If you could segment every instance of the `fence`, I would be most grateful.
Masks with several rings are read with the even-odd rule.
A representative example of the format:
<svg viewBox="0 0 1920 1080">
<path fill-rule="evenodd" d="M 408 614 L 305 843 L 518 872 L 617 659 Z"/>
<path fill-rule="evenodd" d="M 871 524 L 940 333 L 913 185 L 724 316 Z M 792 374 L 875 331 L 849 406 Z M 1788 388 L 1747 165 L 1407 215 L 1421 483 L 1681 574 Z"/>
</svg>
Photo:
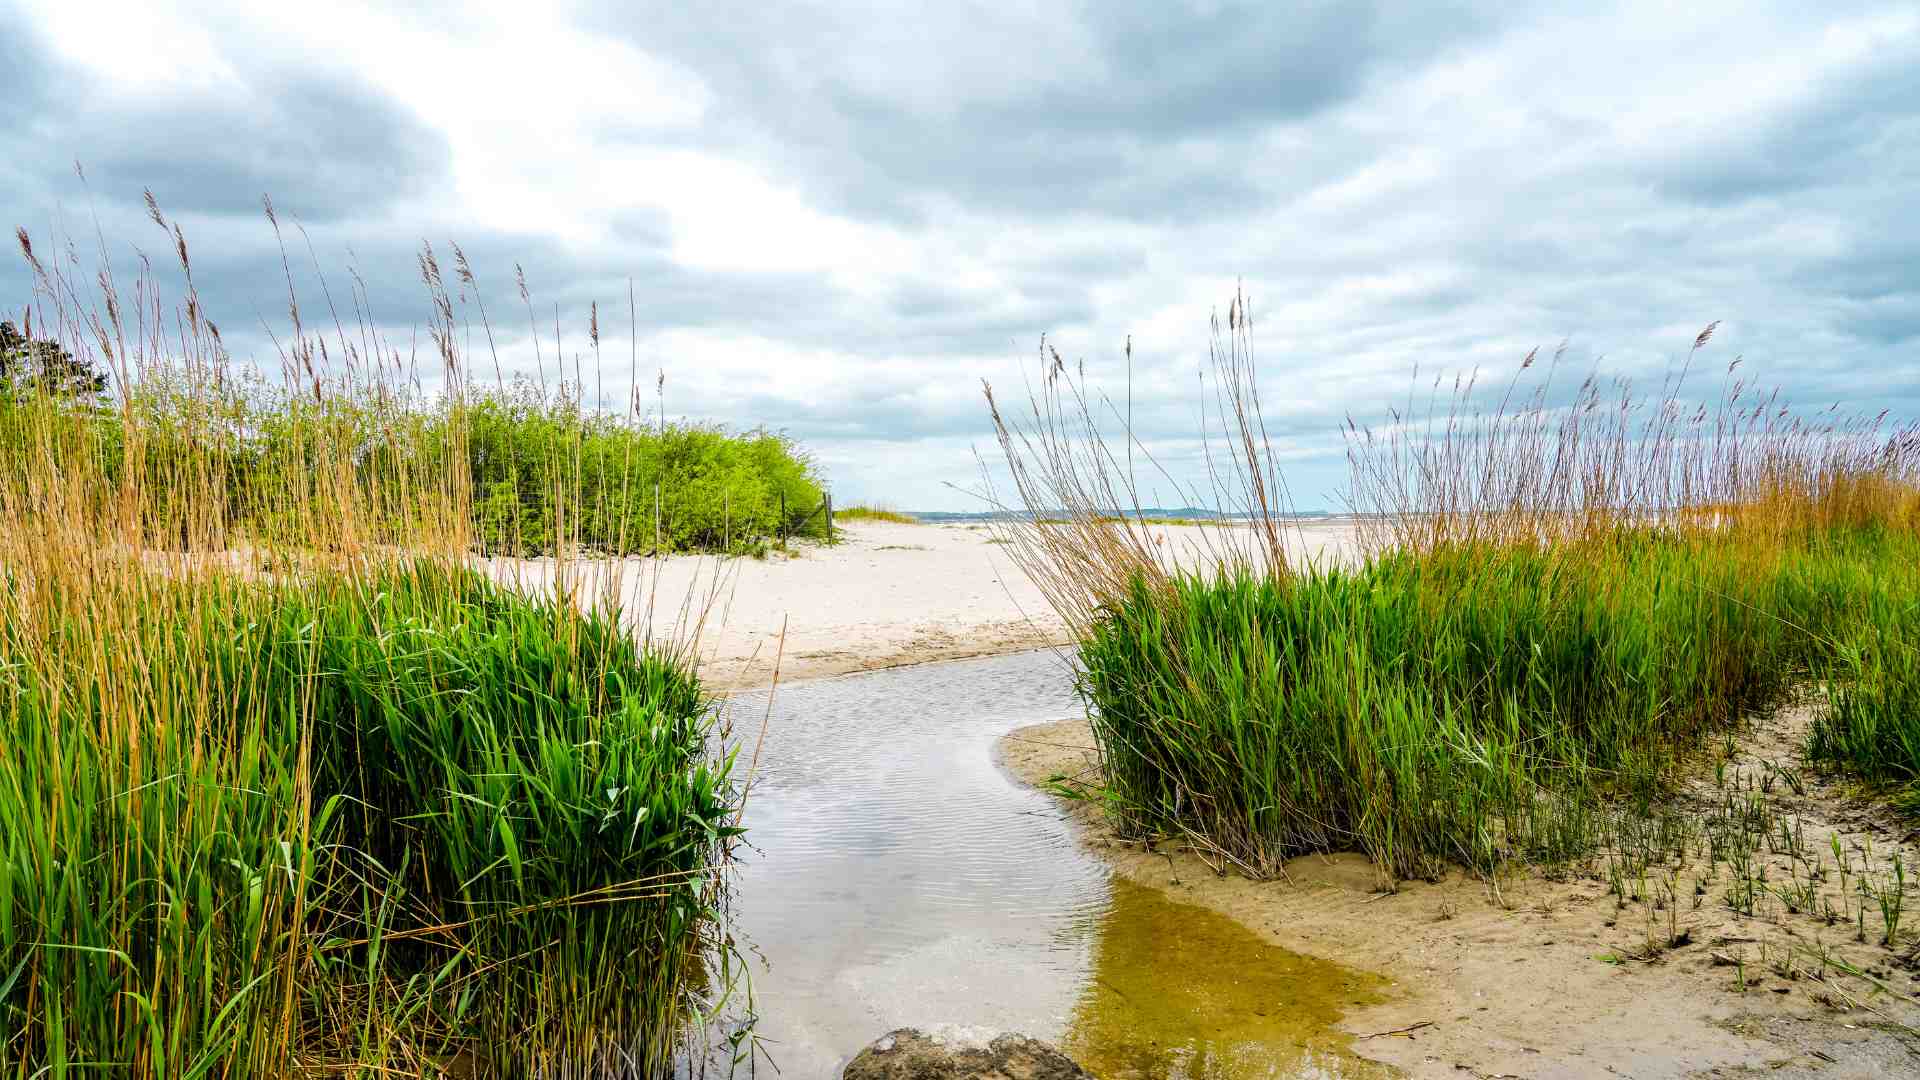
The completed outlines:
<svg viewBox="0 0 1920 1080">
<path fill-rule="evenodd" d="M 819 536 L 831 544 L 835 539 L 832 498 L 830 493 L 825 494 L 819 504 L 804 512 L 799 512 L 797 507 L 791 514 L 784 493 L 780 497 L 780 525 L 779 542 L 784 547 L 790 537 L 809 535 L 808 526 L 818 521 Z"/>
</svg>

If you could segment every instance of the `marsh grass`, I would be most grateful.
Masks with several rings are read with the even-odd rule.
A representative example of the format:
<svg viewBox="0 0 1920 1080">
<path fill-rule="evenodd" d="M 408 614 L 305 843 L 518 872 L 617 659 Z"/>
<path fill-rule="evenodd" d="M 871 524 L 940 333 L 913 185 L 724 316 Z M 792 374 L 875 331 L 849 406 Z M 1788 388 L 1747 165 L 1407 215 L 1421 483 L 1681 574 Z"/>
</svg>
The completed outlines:
<svg viewBox="0 0 1920 1080">
<path fill-rule="evenodd" d="M 1139 520 L 1136 474 L 1159 467 L 1111 402 L 1097 396 L 1054 355 L 1027 411 L 1009 417 L 987 393 L 1021 507 L 1066 510 L 1059 524 L 1007 514 L 998 531 L 1079 638 L 1079 674 L 1121 828 L 1137 834 L 1174 835 L 1255 877 L 1276 874 L 1291 855 L 1361 849 L 1390 877 L 1436 875 L 1455 863 L 1490 872 L 1512 861 L 1559 862 L 1582 855 L 1657 797 L 1681 765 L 1801 684 L 1825 680 L 1834 687 L 1834 708 L 1815 736 L 1815 752 L 1894 781 L 1909 780 L 1920 720 L 1912 709 L 1915 609 L 1920 592 L 1920 446 L 1911 427 L 1887 428 L 1886 417 L 1802 419 L 1737 379 L 1737 360 L 1704 404 L 1685 395 L 1715 328 L 1705 329 L 1657 395 L 1590 376 L 1560 393 L 1557 362 L 1529 354 L 1512 380 L 1490 394 L 1465 377 L 1423 407 L 1394 410 L 1379 430 L 1348 422 L 1349 491 L 1362 546 L 1352 563 L 1302 564 L 1287 560 L 1285 485 L 1262 417 L 1245 302 L 1237 297 L 1213 342 L 1214 408 L 1205 428 L 1206 487 L 1188 500 L 1252 519 L 1198 523 L 1200 559 L 1179 563 Z"/>
<path fill-rule="evenodd" d="M 1827 674 L 1831 707 L 1816 720 L 1808 748 L 1814 757 L 1888 788 L 1901 808 L 1911 814 L 1920 814 L 1920 590 L 1884 588 L 1878 580 L 1862 589 L 1856 602 L 1864 606 L 1862 625 L 1838 644 Z M 1910 565 L 1893 569 L 1895 574 L 1912 570 Z"/>
<path fill-rule="evenodd" d="M 474 490 L 474 541 L 487 553 L 550 554 L 549 542 L 570 512 L 579 519 L 564 523 L 574 542 L 588 550 L 620 555 L 699 551 L 739 554 L 761 550 L 770 539 L 799 533 L 825 539 L 825 517 L 808 514 L 820 506 L 825 493 L 809 457 L 789 436 L 765 429 L 734 433 L 716 425 L 655 420 L 650 425 L 588 407 L 574 388 L 564 386 L 549 394 L 524 379 L 508 388 L 478 394 L 462 415 Z"/>
<path fill-rule="evenodd" d="M 410 367 L 371 324 L 313 332 L 291 303 L 277 384 L 250 386 L 194 293 L 185 237 L 148 203 L 176 251 L 185 293 L 168 309 L 144 270 L 126 303 L 107 258 L 86 290 L 20 240 L 39 282 L 32 326 L 111 371 L 114 392 L 101 398 L 25 394 L 0 400 L 0 577 L 0 1074 L 179 1077 L 297 1075 L 663 1076 L 739 984 L 721 920 L 741 804 L 722 725 L 693 672 L 691 639 L 632 635 L 626 601 L 654 593 L 622 585 L 623 565 L 576 560 L 584 485 L 565 475 L 550 490 L 552 571 L 538 587 L 494 582 L 472 570 L 474 477 L 467 468 L 469 386 L 461 311 L 429 250 L 422 262 L 442 396 L 426 410 Z M 577 456 L 582 434 L 549 445 Z"/>
</svg>

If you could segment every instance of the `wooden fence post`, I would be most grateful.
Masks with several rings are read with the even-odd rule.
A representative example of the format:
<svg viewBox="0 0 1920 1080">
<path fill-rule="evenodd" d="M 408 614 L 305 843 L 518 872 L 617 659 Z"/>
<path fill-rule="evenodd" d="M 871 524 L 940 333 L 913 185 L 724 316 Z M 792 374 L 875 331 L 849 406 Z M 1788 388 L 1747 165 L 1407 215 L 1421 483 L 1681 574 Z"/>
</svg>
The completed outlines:
<svg viewBox="0 0 1920 1080">
<path fill-rule="evenodd" d="M 824 495 L 825 501 L 826 536 L 829 545 L 834 541 L 833 506 L 830 490 Z"/>
</svg>

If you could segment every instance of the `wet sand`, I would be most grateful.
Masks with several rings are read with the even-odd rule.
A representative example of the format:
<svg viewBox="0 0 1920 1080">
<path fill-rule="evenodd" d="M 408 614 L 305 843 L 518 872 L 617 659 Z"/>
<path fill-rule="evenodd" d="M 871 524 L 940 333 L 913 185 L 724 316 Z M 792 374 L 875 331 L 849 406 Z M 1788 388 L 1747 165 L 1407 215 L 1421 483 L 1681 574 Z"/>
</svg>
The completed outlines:
<svg viewBox="0 0 1920 1080">
<path fill-rule="evenodd" d="M 1920 979 L 1898 953 L 1854 941 L 1854 929 L 1767 904 L 1755 918 L 1734 913 L 1723 900 L 1724 881 L 1683 888 L 1674 913 L 1690 944 L 1648 956 L 1649 934 L 1665 939 L 1666 904 L 1617 902 L 1603 879 L 1520 877 L 1493 885 L 1459 870 L 1440 883 L 1403 882 L 1391 893 L 1361 855 L 1311 856 L 1289 862 L 1285 880 L 1258 882 L 1216 871 L 1183 844 L 1122 841 L 1090 802 L 1063 799 L 1083 841 L 1121 875 L 1180 901 L 1225 914 L 1283 948 L 1377 973 L 1386 979 L 1385 1001 L 1345 1016 L 1357 1053 L 1418 1077 L 1787 1076 L 1836 1077 L 1911 1075 L 1920 1068 L 1920 1043 L 1909 1029 L 1920 1017 L 1913 998 Z M 1836 834 L 1845 848 L 1885 863 L 1903 846 L 1890 824 L 1831 788 L 1807 781 L 1805 793 L 1777 792 L 1779 807 L 1821 848 Z M 1015 777 L 1039 787 L 1060 776 L 1098 782 L 1098 768 L 1087 721 L 1075 718 L 1017 730 L 999 743 L 1002 763 Z M 1758 723 L 1731 767 L 1735 776 L 1760 776 L 1764 762 L 1790 762 L 1808 716 L 1803 709 Z M 1809 955 L 1823 946 L 1873 974 L 1882 985 L 1817 968 Z M 1762 853 L 1773 882 L 1789 881 L 1792 859 Z M 1708 800 L 1705 780 L 1692 794 Z"/>
</svg>

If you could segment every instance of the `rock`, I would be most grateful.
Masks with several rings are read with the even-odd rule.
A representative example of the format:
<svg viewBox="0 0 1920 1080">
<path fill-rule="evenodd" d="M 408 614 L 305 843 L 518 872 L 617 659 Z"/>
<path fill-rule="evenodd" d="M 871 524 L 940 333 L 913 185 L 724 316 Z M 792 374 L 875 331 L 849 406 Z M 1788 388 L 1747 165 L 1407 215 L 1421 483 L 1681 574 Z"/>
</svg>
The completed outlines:
<svg viewBox="0 0 1920 1080">
<path fill-rule="evenodd" d="M 841 1080 L 1093 1080 L 1087 1072 L 1053 1046 L 1021 1034 L 1007 1033 L 994 1036 L 982 1029 L 942 1026 L 925 1032 L 910 1027 L 894 1030 L 863 1049 L 844 1069 Z"/>
</svg>

